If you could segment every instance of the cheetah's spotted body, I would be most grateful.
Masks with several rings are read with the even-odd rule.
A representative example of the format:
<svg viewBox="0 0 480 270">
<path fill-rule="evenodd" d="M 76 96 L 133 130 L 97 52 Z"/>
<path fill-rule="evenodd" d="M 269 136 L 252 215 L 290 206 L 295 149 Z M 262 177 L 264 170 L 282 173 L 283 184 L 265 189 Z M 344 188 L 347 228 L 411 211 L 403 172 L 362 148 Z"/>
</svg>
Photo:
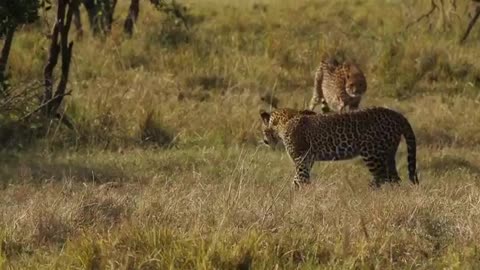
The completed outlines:
<svg viewBox="0 0 480 270">
<path fill-rule="evenodd" d="M 285 146 L 287 152 L 295 164 L 296 171 L 294 181 L 297 186 L 301 183 L 310 183 L 310 172 L 314 161 L 329 161 L 350 159 L 361 155 L 373 177 L 372 185 L 377 187 L 386 182 L 399 182 L 400 178 L 396 169 L 395 155 L 402 136 L 406 139 L 408 155 L 408 166 L 409 178 L 414 184 L 418 184 L 418 179 L 416 173 L 416 142 L 414 133 L 407 119 L 399 113 L 389 109 L 377 107 L 345 113 L 333 114 L 316 114 L 311 111 L 299 111 L 285 108 L 276 110 L 271 113 L 260 112 L 263 124 L 264 143 L 274 146 L 280 139 Z"/>
<path fill-rule="evenodd" d="M 312 112 L 318 104 L 321 103 L 322 111 L 327 113 L 331 109 L 338 111 L 355 110 L 358 109 L 362 96 L 365 94 L 367 87 L 366 79 L 363 73 L 357 65 L 353 63 L 347 62 L 340 64 L 333 58 L 328 58 L 330 59 L 323 60 L 315 73 L 315 77 L 313 93 L 309 108 Z"/>
</svg>

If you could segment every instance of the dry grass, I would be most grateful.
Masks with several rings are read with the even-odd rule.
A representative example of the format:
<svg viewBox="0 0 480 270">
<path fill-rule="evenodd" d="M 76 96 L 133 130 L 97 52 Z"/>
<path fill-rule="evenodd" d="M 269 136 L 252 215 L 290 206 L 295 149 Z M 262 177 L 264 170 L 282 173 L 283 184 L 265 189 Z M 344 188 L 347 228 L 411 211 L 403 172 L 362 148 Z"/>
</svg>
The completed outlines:
<svg viewBox="0 0 480 270">
<path fill-rule="evenodd" d="M 422 4 L 411 1 L 247 1 L 235 3 L 222 0 L 187 1 L 195 22 L 190 31 L 177 27 L 173 21 L 151 9 L 143 7 L 137 32 L 131 40 L 121 34 L 121 19 L 117 20 L 111 35 L 105 41 L 88 36 L 75 43 L 70 85 L 73 93 L 64 108 L 76 124 L 78 135 L 52 123 L 44 137 L 28 144 L 16 133 L 2 131 L 2 139 L 18 146 L 1 153 L 0 228 L 0 265 L 7 269 L 306 269 L 331 268 L 379 269 L 404 268 L 427 269 L 475 269 L 479 267 L 480 210 L 480 117 L 478 113 L 480 76 L 478 32 L 462 47 L 456 43 L 467 22 L 448 12 L 450 26 L 444 30 L 438 16 L 405 30 L 405 26 L 428 8 L 428 1 Z M 283 151 L 273 151 L 260 145 L 259 109 L 269 108 L 260 98 L 267 93 L 279 98 L 280 106 L 303 107 L 310 98 L 315 66 L 325 53 L 334 53 L 341 57 L 354 57 L 366 72 L 369 88 L 363 106 L 386 106 L 403 112 L 411 121 L 418 138 L 419 187 L 411 187 L 405 180 L 400 187 L 389 187 L 373 192 L 367 186 L 370 176 L 360 160 L 315 164 L 313 184 L 299 191 L 292 190 L 293 166 Z M 38 33 L 38 26 L 18 32 L 12 50 L 10 70 L 13 85 L 41 78 L 47 40 Z M 406 180 L 406 154 L 402 144 L 397 161 L 402 178 Z M 126 4 L 121 4 L 119 14 L 125 14 Z M 465 7 L 459 6 L 456 12 L 461 16 Z"/>
<path fill-rule="evenodd" d="M 476 247 L 480 236 L 477 224 L 480 218 L 478 181 L 480 157 L 468 150 L 445 148 L 426 156 L 427 148 L 421 150 L 421 187 L 415 188 L 405 184 L 400 187 L 387 187 L 374 193 L 367 188 L 369 174 L 360 162 L 323 163 L 316 166 L 314 184 L 300 191 L 292 191 L 290 184 L 292 174 L 289 160 L 279 153 L 263 149 L 217 149 L 213 147 L 200 150 L 190 159 L 190 151 L 169 149 L 160 153 L 148 150 L 125 152 L 121 155 L 109 152 L 52 156 L 41 166 L 34 166 L 40 157 L 32 155 L 11 173 L 12 180 L 26 179 L 24 183 L 13 184 L 2 191 L 2 248 L 6 266 L 27 268 L 76 267 L 86 268 L 92 264 L 116 268 L 130 266 L 134 268 L 151 267 L 155 269 L 176 268 L 235 268 L 244 263 L 259 268 L 270 268 L 277 264 L 286 268 L 309 268 L 317 266 L 374 268 L 397 267 L 434 268 L 462 263 L 462 267 L 479 262 Z M 43 168 L 53 167 L 58 163 L 64 164 L 57 175 L 43 175 L 44 183 L 35 183 L 29 179 Z M 94 167 L 103 165 L 126 174 L 102 179 L 101 170 Z M 406 177 L 405 155 L 399 163 L 402 176 Z M 91 172 L 91 176 L 82 174 L 78 167 L 87 158 L 84 170 Z"/>
</svg>

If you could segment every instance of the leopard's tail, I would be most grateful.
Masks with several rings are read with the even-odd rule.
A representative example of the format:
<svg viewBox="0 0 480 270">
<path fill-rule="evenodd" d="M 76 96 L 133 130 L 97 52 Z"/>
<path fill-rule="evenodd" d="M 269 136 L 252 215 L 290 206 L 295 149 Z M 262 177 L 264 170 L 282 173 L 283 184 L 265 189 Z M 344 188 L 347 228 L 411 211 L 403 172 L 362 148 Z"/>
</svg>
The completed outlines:
<svg viewBox="0 0 480 270">
<path fill-rule="evenodd" d="M 404 122 L 405 126 L 404 128 L 403 135 L 405 139 L 407 147 L 407 155 L 408 169 L 409 177 L 410 181 L 414 184 L 419 184 L 419 182 L 416 170 L 416 138 L 412 128 L 410 124 L 406 118 L 404 118 Z"/>
</svg>

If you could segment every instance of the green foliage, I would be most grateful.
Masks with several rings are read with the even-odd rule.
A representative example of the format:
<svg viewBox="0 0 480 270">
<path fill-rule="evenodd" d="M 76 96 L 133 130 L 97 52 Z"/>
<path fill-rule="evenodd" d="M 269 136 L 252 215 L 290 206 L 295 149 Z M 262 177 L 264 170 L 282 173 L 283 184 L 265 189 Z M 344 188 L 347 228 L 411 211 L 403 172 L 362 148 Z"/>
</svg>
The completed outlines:
<svg viewBox="0 0 480 270">
<path fill-rule="evenodd" d="M 188 13 L 187 7 L 179 3 L 178 3 L 174 0 L 166 1 L 168 0 L 150 0 L 150 1 L 155 7 L 155 8 L 164 13 L 170 16 L 175 19 L 175 23 L 177 24 L 182 23 L 187 28 L 190 22 L 190 17 Z"/>
<path fill-rule="evenodd" d="M 45 1 L 37 0 L 2 0 L 2 2 L 0 5 L 0 37 L 5 36 L 7 29 L 14 28 L 18 25 L 27 24 L 31 23 L 38 19 L 38 9 L 42 1 L 42 3 Z"/>
</svg>

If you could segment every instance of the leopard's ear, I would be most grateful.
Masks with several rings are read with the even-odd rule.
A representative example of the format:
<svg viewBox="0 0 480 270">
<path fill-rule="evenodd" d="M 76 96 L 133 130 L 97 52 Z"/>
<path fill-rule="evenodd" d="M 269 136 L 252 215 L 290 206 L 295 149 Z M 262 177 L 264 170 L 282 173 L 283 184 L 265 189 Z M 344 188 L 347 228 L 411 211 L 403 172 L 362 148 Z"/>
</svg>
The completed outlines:
<svg viewBox="0 0 480 270">
<path fill-rule="evenodd" d="M 270 118 L 270 114 L 267 112 L 263 110 L 260 110 L 260 115 L 263 121 L 266 125 L 268 125 Z"/>
</svg>

